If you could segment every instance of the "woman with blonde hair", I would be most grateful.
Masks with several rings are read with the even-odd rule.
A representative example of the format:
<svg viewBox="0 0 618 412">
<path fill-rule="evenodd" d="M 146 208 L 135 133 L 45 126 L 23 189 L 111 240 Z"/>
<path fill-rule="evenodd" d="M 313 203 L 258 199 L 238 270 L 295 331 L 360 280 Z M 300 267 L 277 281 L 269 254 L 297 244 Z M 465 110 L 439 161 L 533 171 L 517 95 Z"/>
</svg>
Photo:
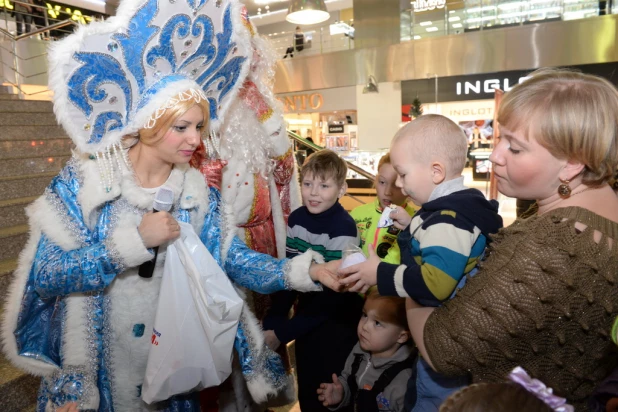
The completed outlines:
<svg viewBox="0 0 618 412">
<path fill-rule="evenodd" d="M 595 387 L 612 371 L 618 359 L 618 354 L 609 334 L 618 311 L 618 199 L 608 183 L 618 165 L 618 92 L 608 81 L 593 76 L 562 70 L 539 70 L 504 96 L 499 112 L 500 140 L 491 156 L 499 190 L 505 196 L 537 200 L 538 208 L 501 231 L 495 237 L 486 260 L 477 274 L 449 301 L 439 308 L 425 308 L 408 299 L 408 319 L 413 337 L 422 355 L 437 372 L 449 375 L 470 375 L 474 383 L 503 381 L 514 367 L 520 365 L 534 377 L 544 382 L 579 411 L 588 410 L 587 399 Z"/>
<path fill-rule="evenodd" d="M 76 146 L 72 158 L 28 210 L 31 236 L 20 258 L 4 312 L 2 333 L 4 353 L 13 364 L 42 378 L 37 410 L 158 411 L 198 411 L 198 393 L 178 394 L 163 402 L 146 405 L 141 396 L 159 294 L 168 293 L 160 288 L 167 246 L 180 236 L 180 221 L 191 225 L 216 263 L 235 284 L 264 294 L 286 289 L 315 292 L 323 288 L 317 281 L 335 286 L 332 266 L 313 262 L 322 259 L 311 251 L 292 259 L 279 260 L 250 250 L 236 235 L 234 215 L 216 188 L 208 188 L 201 173 L 187 164 L 207 131 L 216 133 L 232 97 L 237 96 L 242 76 L 250 64 L 250 22 L 241 4 L 234 0 L 212 2 L 124 0 L 114 18 L 80 27 L 74 34 L 54 44 L 49 56 L 50 85 L 54 92 L 54 113 Z M 235 336 L 236 358 L 253 398 L 259 403 L 278 393 L 286 382 L 280 358 L 267 347 L 256 319 L 243 306 Z M 168 205 L 168 211 L 153 212 L 155 201 Z"/>
</svg>

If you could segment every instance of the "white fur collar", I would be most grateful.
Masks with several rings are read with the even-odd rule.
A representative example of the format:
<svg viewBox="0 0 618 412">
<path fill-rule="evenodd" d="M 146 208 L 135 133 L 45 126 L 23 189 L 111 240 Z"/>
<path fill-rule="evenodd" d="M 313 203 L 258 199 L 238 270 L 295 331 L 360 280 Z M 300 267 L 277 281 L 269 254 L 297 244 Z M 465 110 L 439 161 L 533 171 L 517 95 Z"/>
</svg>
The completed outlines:
<svg viewBox="0 0 618 412">
<path fill-rule="evenodd" d="M 151 209 L 153 200 L 153 195 L 142 189 L 136 181 L 133 170 L 121 162 L 119 174 L 119 164 L 113 164 L 115 178 L 111 185 L 111 189 L 108 193 L 103 186 L 97 161 L 84 154 L 74 151 L 73 155 L 82 178 L 82 185 L 78 197 L 86 222 L 91 222 L 90 216 L 92 212 L 105 203 L 122 195 L 132 205 L 142 209 Z M 174 191 L 174 203 L 185 209 L 191 209 L 199 205 L 207 204 L 206 184 L 204 178 L 197 170 L 193 169 L 187 164 L 176 164 L 173 169 L 165 185 Z M 122 174 L 122 179 L 117 178 Z"/>
</svg>

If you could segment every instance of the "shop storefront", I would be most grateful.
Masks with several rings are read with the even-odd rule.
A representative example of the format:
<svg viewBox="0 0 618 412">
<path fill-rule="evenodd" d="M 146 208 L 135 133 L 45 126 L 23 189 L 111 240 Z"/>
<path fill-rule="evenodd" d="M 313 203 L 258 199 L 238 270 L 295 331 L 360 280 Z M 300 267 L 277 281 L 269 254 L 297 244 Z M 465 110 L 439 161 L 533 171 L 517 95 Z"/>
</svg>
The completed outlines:
<svg viewBox="0 0 618 412">
<path fill-rule="evenodd" d="M 512 87 L 521 82 L 525 81 L 531 71 L 509 71 L 505 72 L 449 77 L 414 80 L 402 82 L 402 122 L 411 121 L 410 113 L 413 108 L 415 99 L 422 104 L 424 114 L 437 113 L 448 117 L 462 127 L 468 139 L 470 164 L 473 168 L 473 174 L 476 179 L 485 179 L 491 167 L 488 157 L 493 145 L 493 125 L 495 112 L 494 91 L 497 88 L 508 92 Z M 587 73 L 603 77 L 618 85 L 618 74 L 614 74 L 618 68 L 618 62 L 575 66 L 571 68 Z"/>
<path fill-rule="evenodd" d="M 347 151 L 357 149 L 358 143 L 356 116 L 356 96 L 354 87 L 343 87 L 345 88 L 325 89 L 298 93 L 282 94 L 276 96 L 283 106 L 288 129 L 295 132 L 305 138 L 311 138 L 316 144 L 330 148 L 337 151 Z"/>
</svg>

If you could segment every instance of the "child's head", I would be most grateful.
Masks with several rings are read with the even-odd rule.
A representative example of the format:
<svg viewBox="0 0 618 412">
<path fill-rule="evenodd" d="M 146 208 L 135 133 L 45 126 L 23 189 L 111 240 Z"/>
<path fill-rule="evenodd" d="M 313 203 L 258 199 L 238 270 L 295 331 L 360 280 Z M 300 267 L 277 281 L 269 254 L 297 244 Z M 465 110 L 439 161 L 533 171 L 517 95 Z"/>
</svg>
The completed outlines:
<svg viewBox="0 0 618 412">
<path fill-rule="evenodd" d="M 370 352 L 373 357 L 391 357 L 401 345 L 409 341 L 410 335 L 407 322 L 404 298 L 387 296 L 382 296 L 375 290 L 371 290 L 367 297 L 363 309 L 363 313 L 357 329 L 360 347 L 366 352 Z"/>
<path fill-rule="evenodd" d="M 346 179 L 347 171 L 347 167 L 345 161 L 332 151 L 328 150 L 321 150 L 309 156 L 305 161 L 301 169 L 301 193 L 304 206 L 306 206 L 310 213 L 317 214 L 325 211 L 332 207 L 345 193 L 347 189 Z"/>
<path fill-rule="evenodd" d="M 515 382 L 489 383 L 474 384 L 464 388 L 454 393 L 448 398 L 444 402 L 440 407 L 439 412 L 549 412 L 553 412 L 553 409 L 537 397 Z"/>
<path fill-rule="evenodd" d="M 375 181 L 375 185 L 378 199 L 381 207 L 384 208 L 391 204 L 398 205 L 402 205 L 405 201 L 407 197 L 403 192 L 402 189 L 396 186 L 397 174 L 391 163 L 390 154 L 389 152 L 380 159 L 378 166 L 378 172 Z"/>
<path fill-rule="evenodd" d="M 398 175 L 397 184 L 415 203 L 421 205 L 427 202 L 435 187 L 441 183 L 461 176 L 466 160 L 468 146 L 466 136 L 460 127 L 449 119 L 440 115 L 431 114 L 418 117 L 400 129 L 393 139 L 390 152 L 391 156 L 391 162 Z"/>
</svg>

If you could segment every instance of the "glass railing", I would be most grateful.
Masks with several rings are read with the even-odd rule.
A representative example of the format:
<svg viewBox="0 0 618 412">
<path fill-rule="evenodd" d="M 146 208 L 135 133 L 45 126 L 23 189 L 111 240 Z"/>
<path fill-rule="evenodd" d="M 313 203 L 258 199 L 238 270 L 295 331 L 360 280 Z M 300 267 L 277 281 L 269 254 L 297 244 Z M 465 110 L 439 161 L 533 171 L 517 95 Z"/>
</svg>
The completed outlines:
<svg viewBox="0 0 618 412">
<path fill-rule="evenodd" d="M 412 3 L 413 8 L 407 11 L 409 19 L 410 27 L 402 27 L 401 41 L 417 40 L 448 35 L 454 35 L 477 31 L 551 21 L 583 19 L 604 14 L 611 14 L 610 2 L 583 0 L 473 0 L 447 2 L 441 0 L 418 0 Z"/>
<path fill-rule="evenodd" d="M 352 26 L 352 22 L 339 22 L 303 31 L 304 39 L 301 51 L 297 50 L 294 37 L 295 31 L 293 30 L 278 32 L 264 34 L 272 43 L 277 53 L 281 58 L 286 57 L 300 57 L 347 50 L 354 48 L 354 30 Z M 287 52 L 292 50 L 292 54 Z"/>
</svg>

